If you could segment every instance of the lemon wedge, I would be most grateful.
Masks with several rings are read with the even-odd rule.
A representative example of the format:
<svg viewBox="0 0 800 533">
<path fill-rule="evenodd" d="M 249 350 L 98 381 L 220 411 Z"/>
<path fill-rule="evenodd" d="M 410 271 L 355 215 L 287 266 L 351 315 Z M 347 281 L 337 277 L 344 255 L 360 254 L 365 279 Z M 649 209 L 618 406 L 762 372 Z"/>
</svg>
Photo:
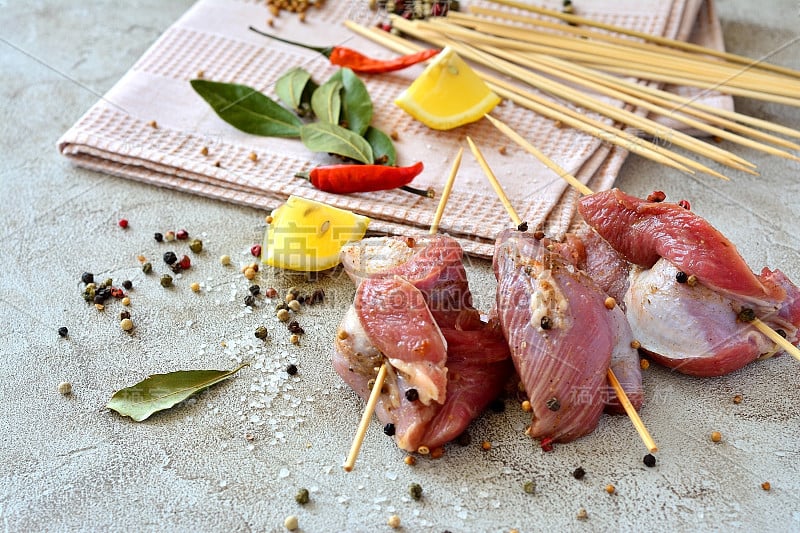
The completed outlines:
<svg viewBox="0 0 800 533">
<path fill-rule="evenodd" d="M 457 53 L 449 47 L 445 47 L 433 60 L 422 73 L 395 101 L 396 105 L 432 129 L 447 130 L 478 120 L 493 109 L 501 100 Z"/>
<path fill-rule="evenodd" d="M 334 267 L 340 262 L 340 251 L 345 244 L 362 239 L 370 222 L 369 218 L 319 202 L 291 195 L 285 203 L 272 211 L 271 220 L 266 230 L 262 250 L 262 263 L 279 268 L 300 271 L 319 271 Z"/>
</svg>

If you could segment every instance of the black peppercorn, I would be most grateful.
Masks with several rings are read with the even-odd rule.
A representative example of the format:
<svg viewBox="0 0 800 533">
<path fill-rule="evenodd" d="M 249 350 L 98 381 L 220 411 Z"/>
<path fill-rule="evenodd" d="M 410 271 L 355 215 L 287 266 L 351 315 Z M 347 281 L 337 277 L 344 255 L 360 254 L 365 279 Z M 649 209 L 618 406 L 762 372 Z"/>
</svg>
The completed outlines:
<svg viewBox="0 0 800 533">
<path fill-rule="evenodd" d="M 163 242 L 164 237 L 162 233 L 159 232 L 155 232 L 157 233 L 154 233 L 154 239 L 158 242 Z"/>
<path fill-rule="evenodd" d="M 784 329 L 775 329 L 775 332 L 780 336 L 786 339 L 787 335 Z"/>
<path fill-rule="evenodd" d="M 394 424 L 392 423 L 388 423 L 384 426 L 383 430 L 384 434 L 388 436 L 394 436 L 395 434 L 396 429 Z"/>
<path fill-rule="evenodd" d="M 63 326 L 58 328 L 58 333 L 60 337 L 67 337 L 68 333 L 68 328 Z"/>
<path fill-rule="evenodd" d="M 419 398 L 419 394 L 417 390 L 412 388 L 406 391 L 405 394 L 406 399 L 411 402 L 417 401 Z"/>
<path fill-rule="evenodd" d="M 298 371 L 297 366 L 293 364 L 289 364 L 286 368 L 286 372 L 291 376 L 296 375 Z"/>
<path fill-rule="evenodd" d="M 323 302 L 324 298 L 324 291 L 321 289 L 317 289 L 315 290 L 314 290 L 310 298 L 309 304 L 314 304 Z"/>
<path fill-rule="evenodd" d="M 255 284 L 249 287 L 249 291 L 251 295 L 256 296 L 261 293 L 260 292 L 260 286 Z"/>
<path fill-rule="evenodd" d="M 295 319 L 294 321 L 289 322 L 287 326 L 289 331 L 294 334 L 301 335 L 305 333 L 304 330 Z"/>
<path fill-rule="evenodd" d="M 574 470 L 572 474 L 575 479 L 580 480 L 584 477 L 586 473 L 583 467 L 579 467 Z"/>
<path fill-rule="evenodd" d="M 559 410 L 561 406 L 560 403 L 557 398 L 553 397 L 546 401 L 546 405 L 548 409 L 554 412 Z"/>
<path fill-rule="evenodd" d="M 101 295 L 96 293 L 93 299 L 93 303 L 96 304 L 103 304 L 106 299 Z"/>
<path fill-rule="evenodd" d="M 646 454 L 643 459 L 643 463 L 648 467 L 653 468 L 656 464 L 656 459 L 654 455 L 650 454 Z"/>
<path fill-rule="evenodd" d="M 743 322 L 753 322 L 756 317 L 754 310 L 749 308 L 742 308 L 737 316 L 738 321 Z"/>
<path fill-rule="evenodd" d="M 132 282 L 129 280 L 125 280 L 122 284 L 123 288 L 127 289 L 125 290 L 130 290 L 133 286 Z"/>
<path fill-rule="evenodd" d="M 130 312 L 126 311 L 121 311 L 120 314 L 120 320 L 129 319 L 130 319 L 131 315 Z"/>
<path fill-rule="evenodd" d="M 247 306 L 251 307 L 255 305 L 255 298 L 251 293 L 244 298 L 244 304 Z"/>
<path fill-rule="evenodd" d="M 171 251 L 169 251 L 164 253 L 163 258 L 164 262 L 169 265 L 172 265 L 177 262 L 177 257 L 175 253 Z"/>
<path fill-rule="evenodd" d="M 517 230 L 521 232 L 525 232 L 528 231 L 528 223 L 524 221 L 518 225 Z"/>
<path fill-rule="evenodd" d="M 548 330 L 552 328 L 552 322 L 549 316 L 543 316 L 540 321 L 541 329 L 546 330 Z"/>
<path fill-rule="evenodd" d="M 81 278 L 82 282 L 86 283 L 86 284 L 95 282 L 94 281 L 94 277 L 92 273 L 88 272 L 84 272 L 81 276 Z"/>
<path fill-rule="evenodd" d="M 677 282 L 682 284 L 687 283 L 688 279 L 688 275 L 684 272 L 680 271 L 676 273 L 676 280 Z"/>
</svg>

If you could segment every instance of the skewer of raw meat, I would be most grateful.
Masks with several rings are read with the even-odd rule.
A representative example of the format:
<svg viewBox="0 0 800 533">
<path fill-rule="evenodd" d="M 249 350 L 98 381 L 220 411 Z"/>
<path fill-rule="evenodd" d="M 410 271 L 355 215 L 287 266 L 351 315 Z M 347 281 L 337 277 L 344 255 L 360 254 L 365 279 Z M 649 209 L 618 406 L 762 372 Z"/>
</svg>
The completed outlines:
<svg viewBox="0 0 800 533">
<path fill-rule="evenodd" d="M 630 418 L 647 448 L 653 453 L 657 447 L 612 368 L 612 353 L 618 353 L 620 344 L 626 344 L 627 354 L 617 360 L 622 371 L 634 370 L 625 362 L 632 357 L 641 387 L 637 356 L 627 337 L 621 342 L 619 331 L 629 329 L 623 313 L 585 274 L 563 259 L 560 251 L 543 239 L 538 239 L 520 231 L 506 230 L 498 237 L 494 260 L 495 273 L 498 280 L 497 299 L 498 314 L 511 349 L 514 363 L 532 401 L 533 419 L 529 432 L 530 436 L 541 438 L 543 447 L 548 447 L 551 441 L 565 442 L 591 432 L 596 425 L 605 403 L 599 400 L 607 382 L 613 388 L 619 403 Z M 474 142 L 467 136 L 469 146 L 515 224 L 519 226 L 521 220 Z"/>
<path fill-rule="evenodd" d="M 623 259 L 642 267 L 652 269 L 632 273 L 633 286 L 627 290 L 626 299 L 636 303 L 627 315 L 638 331 L 655 333 L 648 339 L 641 337 L 643 348 L 659 362 L 684 373 L 701 376 L 718 376 L 740 368 L 765 353 L 775 353 L 773 343 L 800 360 L 800 351 L 788 338 L 798 341 L 800 322 L 800 291 L 782 272 L 765 269 L 758 276 L 751 271 L 730 241 L 703 219 L 677 204 L 646 202 L 615 190 L 595 193 L 553 162 L 507 125 L 487 114 L 487 119 L 508 137 L 537 158 L 585 196 L 579 204 L 579 211 L 587 222 Z M 657 327 L 667 315 L 697 321 L 698 306 L 705 319 L 703 323 L 719 325 L 714 333 L 694 342 L 668 345 L 669 334 Z M 683 283 L 676 281 L 677 270 L 676 265 L 684 277 L 692 276 L 703 284 L 689 293 Z M 740 322 L 748 322 L 768 339 L 742 328 Z M 676 356 L 666 353 L 670 349 L 684 350 L 685 356 Z M 776 325 L 775 329 L 757 317 L 756 312 Z M 692 310 L 682 306 L 687 302 L 697 303 Z M 673 276 L 668 280 L 663 276 L 671 267 Z M 658 293 L 647 288 L 660 286 Z M 783 331 L 784 337 L 775 330 Z"/>
<path fill-rule="evenodd" d="M 418 362 L 421 355 L 434 370 L 433 375 L 434 382 L 429 382 L 430 387 L 413 389 L 419 394 L 419 390 L 433 390 L 433 394 L 425 392 L 419 399 L 427 406 L 432 400 L 444 404 L 447 384 L 447 370 L 444 366 L 447 349 L 447 342 L 438 328 L 431 328 L 429 324 L 436 324 L 424 301 L 411 305 L 410 300 L 399 314 L 397 307 L 389 304 L 383 305 L 369 300 L 395 294 L 393 290 L 402 292 L 411 300 L 422 298 L 422 294 L 414 286 L 398 277 L 388 280 L 381 280 L 368 291 L 357 292 L 356 298 L 361 300 L 376 315 L 370 318 L 375 321 L 398 320 L 408 322 L 399 325 L 402 333 L 398 338 L 387 338 L 382 334 L 371 337 L 387 346 L 364 346 L 363 355 L 369 360 L 382 359 L 382 352 L 388 352 L 391 345 L 399 343 L 406 353 L 401 359 L 395 358 L 392 362 L 393 367 L 408 368 L 406 361 Z M 350 472 L 353 468 L 368 427 L 384 387 L 385 380 L 390 368 L 387 362 L 382 362 L 370 392 L 368 400 L 348 456 L 343 466 L 344 470 Z M 456 154 L 429 231 L 431 235 L 436 233 L 462 158 L 463 149 Z M 358 315 L 349 317 L 350 328 L 362 328 Z M 402 346 L 406 338 L 416 338 L 419 342 L 411 346 Z M 408 316 L 409 308 L 417 316 Z M 416 326 L 418 331 L 408 331 Z M 367 338 L 365 331 L 361 338 Z M 394 354 L 397 349 L 390 349 Z"/>
</svg>

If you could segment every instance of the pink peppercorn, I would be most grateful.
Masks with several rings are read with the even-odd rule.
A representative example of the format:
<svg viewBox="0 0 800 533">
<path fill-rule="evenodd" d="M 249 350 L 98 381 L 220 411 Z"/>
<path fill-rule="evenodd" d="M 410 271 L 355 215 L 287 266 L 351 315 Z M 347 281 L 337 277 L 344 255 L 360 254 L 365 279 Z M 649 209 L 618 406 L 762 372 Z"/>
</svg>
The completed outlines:
<svg viewBox="0 0 800 533">
<path fill-rule="evenodd" d="M 190 268 L 191 266 L 191 262 L 190 258 L 186 255 L 182 255 L 184 256 L 180 259 L 179 265 L 182 270 L 186 270 Z"/>
<path fill-rule="evenodd" d="M 261 245 L 257 244 L 251 247 L 250 251 L 253 256 L 258 257 L 261 255 L 262 249 Z"/>
<path fill-rule="evenodd" d="M 690 203 L 686 200 L 680 200 L 678 203 L 679 206 L 687 210 L 690 210 L 691 208 Z"/>
<path fill-rule="evenodd" d="M 189 235 L 187 231 L 184 229 L 180 229 L 182 230 L 177 231 L 175 235 L 178 240 L 184 240 L 188 239 Z"/>
<path fill-rule="evenodd" d="M 119 226 L 124 229 L 128 228 L 129 224 L 128 220 L 124 218 L 122 219 L 120 219 L 118 223 Z"/>
</svg>

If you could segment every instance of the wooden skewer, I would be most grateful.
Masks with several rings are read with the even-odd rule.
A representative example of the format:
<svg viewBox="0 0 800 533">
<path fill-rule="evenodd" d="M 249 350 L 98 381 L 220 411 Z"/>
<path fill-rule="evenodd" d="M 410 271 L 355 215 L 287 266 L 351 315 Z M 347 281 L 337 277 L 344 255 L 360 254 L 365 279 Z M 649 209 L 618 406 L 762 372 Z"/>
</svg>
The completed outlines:
<svg viewBox="0 0 800 533">
<path fill-rule="evenodd" d="M 480 71 L 476 71 L 495 93 L 552 120 L 557 121 L 600 139 L 630 151 L 655 162 L 689 174 L 694 174 L 693 169 L 721 179 L 728 180 L 726 176 L 693 159 L 646 141 L 628 132 L 601 121 L 588 117 L 554 101 L 542 97 L 531 91 L 527 91 L 496 76 Z M 375 28 L 368 28 L 346 20 L 347 27 L 357 33 L 399 53 L 409 53 L 420 51 L 422 47 L 403 38 Z"/>
<path fill-rule="evenodd" d="M 478 148 L 468 135 L 466 139 L 472 152 L 491 184 L 500 200 L 510 216 L 513 222 L 516 226 L 520 226 L 522 221 L 505 193 L 496 177 Z"/>
<path fill-rule="evenodd" d="M 384 384 L 388 370 L 387 363 L 383 362 L 379 370 L 369 396 L 367 403 L 343 468 L 347 472 L 352 471 L 368 428 Z M 457 153 L 436 210 L 433 221 L 429 230 L 429 234 L 433 235 L 437 233 L 440 222 L 461 162 L 463 151 L 463 146 Z"/>
<path fill-rule="evenodd" d="M 658 447 L 641 419 L 638 413 L 632 405 L 628 397 L 611 368 L 607 370 L 607 376 L 610 384 L 615 391 L 620 402 L 624 409 L 648 450 L 653 453 L 658 451 Z"/>
<path fill-rule="evenodd" d="M 658 449 L 652 437 L 634 408 L 611 368 L 608 368 L 607 375 L 610 383 L 614 389 L 620 402 L 648 450 L 655 453 Z M 466 137 L 472 151 L 501 200 L 514 224 L 519 225 L 520 218 L 504 193 L 501 186 L 477 147 L 471 139 Z M 557 173 L 563 177 L 570 175 L 551 160 L 547 162 L 541 161 L 550 168 L 558 169 Z M 499 120 L 490 118 L 491 123 L 497 126 L 502 123 L 509 131 L 513 131 Z M 576 178 L 570 176 L 573 181 L 580 183 Z M 549 159 L 543 154 L 537 150 L 545 159 Z M 507 130 L 500 129 L 505 134 Z"/>
<path fill-rule="evenodd" d="M 434 235 L 438 232 L 439 224 L 443 215 L 444 209 L 447 202 L 461 162 L 463 153 L 463 146 L 458 151 L 451 167 L 450 173 L 443 189 L 440 200 L 435 213 L 434 218 L 429 230 L 430 235 Z"/>
<path fill-rule="evenodd" d="M 695 44 L 654 35 L 596 21 L 582 17 L 536 6 L 513 0 L 491 0 L 495 3 L 513 7 L 562 20 L 584 26 L 593 27 L 637 38 L 668 47 L 719 57 L 742 64 L 748 67 L 756 66 L 765 70 L 771 70 L 795 78 L 800 77 L 800 73 L 791 69 L 774 65 L 750 58 L 708 48 Z"/>
<path fill-rule="evenodd" d="M 463 57 L 476 61 L 486 66 L 518 79 L 532 86 L 558 97 L 570 100 L 579 105 L 639 129 L 658 138 L 668 133 L 670 142 L 728 166 L 751 174 L 758 175 L 750 166 L 737 162 L 742 158 L 730 152 L 708 144 L 676 130 L 671 129 L 631 112 L 590 97 L 579 91 L 532 72 L 515 64 L 477 49 L 467 44 L 446 39 L 437 39 L 428 32 L 419 32 L 420 22 L 413 23 L 399 17 L 392 17 L 393 22 L 400 30 L 429 41 L 450 46 Z"/>
<path fill-rule="evenodd" d="M 751 322 L 753 326 L 788 353 L 800 361 L 800 349 L 793 345 L 785 338 L 780 335 L 766 324 L 757 318 Z"/>
<path fill-rule="evenodd" d="M 342 468 L 347 472 L 352 471 L 374 411 L 383 387 L 387 372 L 387 363 L 383 363 L 379 370 L 371 391 L 365 410 L 363 414 L 347 458 Z"/>
<path fill-rule="evenodd" d="M 663 56 L 674 56 L 693 59 L 716 65 L 725 64 L 735 66 L 741 70 L 744 64 L 749 70 L 765 73 L 778 73 L 784 77 L 800 79 L 800 72 L 787 68 L 756 61 L 752 59 L 694 45 L 693 51 L 681 50 L 674 47 L 633 39 L 595 30 L 586 26 L 573 26 L 547 20 L 479 6 L 470 6 L 470 14 L 453 11 L 448 12 L 447 19 L 459 24 L 488 29 L 492 27 L 518 27 L 496 20 L 502 19 L 554 30 L 561 34 L 568 34 L 579 37 L 619 44 L 631 48 L 654 51 Z M 490 20 L 485 17 L 494 17 Z"/>
</svg>

